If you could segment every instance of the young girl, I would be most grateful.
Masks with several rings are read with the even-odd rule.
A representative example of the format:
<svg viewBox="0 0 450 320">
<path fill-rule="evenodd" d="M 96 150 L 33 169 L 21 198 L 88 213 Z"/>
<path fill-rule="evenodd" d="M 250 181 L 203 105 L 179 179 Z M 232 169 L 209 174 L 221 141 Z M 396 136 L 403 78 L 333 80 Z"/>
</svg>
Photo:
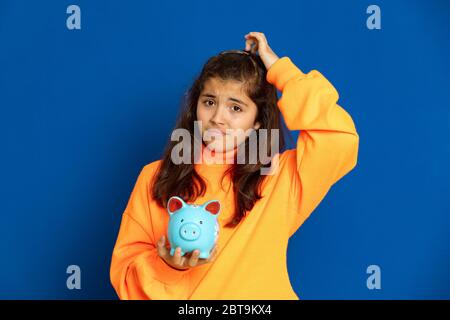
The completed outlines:
<svg viewBox="0 0 450 320">
<path fill-rule="evenodd" d="M 162 159 L 146 165 L 141 171 L 124 212 L 117 241 L 113 252 L 110 272 L 111 282 L 120 299 L 299 299 L 291 286 L 287 270 L 286 255 L 288 240 L 311 214 L 334 183 L 355 167 L 357 160 L 359 138 L 350 115 L 337 104 L 338 93 L 322 74 L 315 70 L 305 74 L 287 56 L 279 58 L 269 46 L 263 33 L 251 32 L 246 35 L 245 51 L 226 51 L 209 59 L 187 95 L 187 102 L 176 127 L 195 134 L 195 120 L 201 123 L 201 146 L 200 159 L 191 157 L 191 163 L 174 164 L 172 151 L 178 142 L 170 141 Z M 171 256 L 167 235 L 168 219 L 167 202 L 171 196 L 178 196 L 188 203 L 202 204 L 213 199 L 220 201 L 221 209 L 218 219 L 220 228 L 217 244 L 208 259 L 200 259 L 198 249 L 181 257 L 180 248 Z M 268 129 L 267 138 L 258 136 L 263 145 L 273 146 L 275 142 L 283 149 L 284 137 L 282 129 L 277 137 L 270 135 L 272 129 L 281 129 L 281 115 L 289 130 L 301 130 L 295 149 L 281 151 L 271 158 L 271 174 L 261 174 L 261 169 L 266 166 L 258 159 L 257 163 L 236 163 L 236 146 L 248 141 L 248 135 L 239 136 L 230 144 L 226 138 L 229 132 Z M 217 132 L 213 139 L 206 139 L 206 132 Z M 282 93 L 279 101 L 276 88 Z M 227 161 L 210 162 L 218 159 Z"/>
</svg>

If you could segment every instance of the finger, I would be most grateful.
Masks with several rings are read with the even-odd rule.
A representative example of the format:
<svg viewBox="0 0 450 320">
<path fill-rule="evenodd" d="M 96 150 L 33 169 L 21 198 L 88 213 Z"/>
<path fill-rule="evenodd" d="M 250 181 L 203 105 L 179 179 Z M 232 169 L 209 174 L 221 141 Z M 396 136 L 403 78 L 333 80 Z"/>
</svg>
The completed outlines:
<svg viewBox="0 0 450 320">
<path fill-rule="evenodd" d="M 249 35 L 255 37 L 257 40 L 262 42 L 266 42 L 266 38 L 264 34 L 260 32 L 250 32 Z"/>
<path fill-rule="evenodd" d="M 259 47 L 258 43 L 256 43 L 251 50 L 251 53 L 255 54 L 259 51 Z"/>
<path fill-rule="evenodd" d="M 217 247 L 214 247 L 209 256 L 206 260 L 209 262 L 213 260 L 214 260 L 214 259 L 216 255 L 218 250 L 217 251 Z"/>
<path fill-rule="evenodd" d="M 189 260 L 188 265 L 191 267 L 193 267 L 197 265 L 199 258 L 200 252 L 199 250 L 195 250 L 192 254 L 191 258 Z"/>
<path fill-rule="evenodd" d="M 256 43 L 254 39 L 250 38 L 248 38 L 245 43 L 245 49 L 246 51 L 250 51 L 250 50 L 252 46 L 252 45 Z"/>
<path fill-rule="evenodd" d="M 180 262 L 180 268 L 184 268 L 182 269 L 186 268 L 186 263 L 187 259 L 186 255 L 184 256 L 182 256 Z"/>
<path fill-rule="evenodd" d="M 260 32 L 250 32 L 249 35 L 250 37 L 254 37 L 257 41 L 257 49 L 258 51 L 267 47 L 268 45 L 267 40 L 264 34 Z"/>
<path fill-rule="evenodd" d="M 158 240 L 157 245 L 158 255 L 162 257 L 166 256 L 167 254 L 167 250 L 165 246 L 165 236 L 163 236 Z"/>
<path fill-rule="evenodd" d="M 177 247 L 174 254 L 173 259 L 173 263 L 176 265 L 180 265 L 181 263 L 181 248 L 179 247 Z"/>
</svg>

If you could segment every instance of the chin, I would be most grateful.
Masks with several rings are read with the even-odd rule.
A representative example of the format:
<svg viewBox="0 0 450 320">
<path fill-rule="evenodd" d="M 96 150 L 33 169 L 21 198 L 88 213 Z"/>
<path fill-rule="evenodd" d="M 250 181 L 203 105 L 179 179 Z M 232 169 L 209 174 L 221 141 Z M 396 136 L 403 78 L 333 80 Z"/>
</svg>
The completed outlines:
<svg viewBox="0 0 450 320">
<path fill-rule="evenodd" d="M 210 151 L 223 152 L 225 148 L 219 144 L 215 144 L 214 142 L 209 142 L 211 143 L 205 144 L 206 146 Z"/>
<path fill-rule="evenodd" d="M 207 144 L 205 143 L 206 146 L 209 150 L 222 153 L 233 150 L 234 148 L 234 146 L 233 145 L 227 146 L 222 143 L 209 142 L 211 143 Z"/>
</svg>

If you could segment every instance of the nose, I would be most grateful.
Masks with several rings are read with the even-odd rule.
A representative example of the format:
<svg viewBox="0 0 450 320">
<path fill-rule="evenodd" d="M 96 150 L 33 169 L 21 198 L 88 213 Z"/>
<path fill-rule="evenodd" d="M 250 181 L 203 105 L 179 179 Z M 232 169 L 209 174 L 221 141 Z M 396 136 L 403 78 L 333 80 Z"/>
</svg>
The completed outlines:
<svg viewBox="0 0 450 320">
<path fill-rule="evenodd" d="M 180 231 L 180 237 L 185 240 L 188 241 L 192 241 L 197 240 L 200 236 L 201 231 L 198 225 L 193 223 L 186 223 L 181 226 Z"/>
<path fill-rule="evenodd" d="M 215 112 L 212 117 L 211 120 L 214 124 L 219 124 L 223 125 L 225 123 L 224 114 L 224 108 L 220 106 L 218 106 L 215 110 Z"/>
</svg>

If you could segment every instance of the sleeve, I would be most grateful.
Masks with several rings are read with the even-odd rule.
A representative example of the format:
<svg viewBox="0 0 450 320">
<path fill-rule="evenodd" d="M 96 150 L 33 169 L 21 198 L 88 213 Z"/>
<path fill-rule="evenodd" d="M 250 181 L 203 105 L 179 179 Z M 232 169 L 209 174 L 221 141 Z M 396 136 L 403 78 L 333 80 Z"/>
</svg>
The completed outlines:
<svg viewBox="0 0 450 320">
<path fill-rule="evenodd" d="M 150 195 L 148 175 L 144 166 L 139 176 L 130 197 L 126 208 L 123 214 L 119 232 L 111 259 L 110 276 L 111 283 L 120 299 L 141 300 L 157 300 L 186 299 L 188 286 L 186 274 L 190 270 L 177 270 L 166 264 L 159 256 L 157 252 L 155 236 L 153 232 L 152 219 L 149 205 Z"/>
<path fill-rule="evenodd" d="M 336 90 L 332 85 L 320 72 L 313 70 L 306 74 L 301 71 L 288 57 L 281 57 L 269 69 L 267 73 L 267 81 L 275 86 L 282 94 L 277 103 L 289 130 L 301 130 L 294 150 L 287 150 L 285 156 L 293 158 L 285 162 L 290 166 L 292 180 L 290 190 L 291 192 L 288 217 L 290 225 L 290 236 L 292 236 L 322 200 L 332 185 L 356 166 L 358 153 L 359 139 L 354 123 L 351 117 L 342 107 L 337 104 L 338 94 Z"/>
</svg>

